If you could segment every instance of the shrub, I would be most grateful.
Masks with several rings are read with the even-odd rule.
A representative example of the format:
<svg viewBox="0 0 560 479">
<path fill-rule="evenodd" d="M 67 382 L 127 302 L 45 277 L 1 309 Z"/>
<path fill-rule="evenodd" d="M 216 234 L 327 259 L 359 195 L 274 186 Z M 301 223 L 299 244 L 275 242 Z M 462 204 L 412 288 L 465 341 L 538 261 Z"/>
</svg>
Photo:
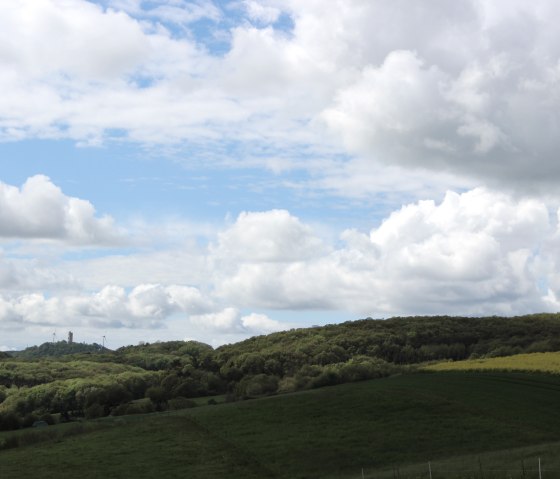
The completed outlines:
<svg viewBox="0 0 560 479">
<path fill-rule="evenodd" d="M 13 412 L 9 411 L 7 412 L 0 412 L 0 431 L 13 430 L 21 428 L 21 421 L 20 417 Z"/>
<path fill-rule="evenodd" d="M 279 383 L 278 392 L 283 393 L 287 393 L 296 391 L 298 388 L 298 384 L 295 378 L 291 377 L 285 377 L 281 379 Z"/>
<path fill-rule="evenodd" d="M 278 389 L 279 379 L 275 376 L 271 376 L 264 374 L 258 374 L 255 376 L 244 378 L 238 385 L 237 390 L 238 394 L 243 397 L 254 397 L 276 393 Z"/>
<path fill-rule="evenodd" d="M 105 410 L 103 406 L 98 403 L 93 403 L 85 409 L 85 415 L 86 419 L 94 419 L 105 416 Z"/>
<path fill-rule="evenodd" d="M 148 388 L 146 392 L 146 396 L 152 401 L 157 411 L 158 410 L 162 410 L 165 406 L 167 402 L 167 393 L 162 387 L 158 386 L 153 386 Z"/>
<path fill-rule="evenodd" d="M 26 428 L 31 427 L 32 427 L 35 422 L 39 420 L 38 416 L 32 413 L 28 413 L 30 414 L 26 414 L 22 421 L 22 427 Z"/>
<path fill-rule="evenodd" d="M 341 379 L 339 375 L 333 370 L 327 370 L 311 380 L 311 388 L 317 388 L 327 386 L 335 385 L 340 383 Z"/>
<path fill-rule="evenodd" d="M 49 425 L 54 425 L 55 423 L 54 417 L 49 413 L 43 413 L 39 418 L 40 421 L 44 421 L 45 422 Z"/>
</svg>

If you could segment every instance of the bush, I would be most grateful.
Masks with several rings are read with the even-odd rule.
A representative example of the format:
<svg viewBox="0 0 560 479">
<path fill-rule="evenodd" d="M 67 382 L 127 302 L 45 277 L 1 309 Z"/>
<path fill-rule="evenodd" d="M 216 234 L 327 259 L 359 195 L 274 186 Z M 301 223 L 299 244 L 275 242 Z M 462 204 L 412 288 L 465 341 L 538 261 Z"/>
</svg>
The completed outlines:
<svg viewBox="0 0 560 479">
<path fill-rule="evenodd" d="M 298 388 L 298 384 L 295 378 L 291 377 L 285 377 L 280 380 L 278 390 L 279 393 L 287 393 L 296 391 Z"/>
<path fill-rule="evenodd" d="M 311 388 L 317 388 L 327 386 L 335 385 L 340 383 L 341 379 L 339 375 L 333 370 L 327 370 L 311 380 Z"/>
<path fill-rule="evenodd" d="M 40 421 L 44 421 L 45 422 L 49 425 L 54 425 L 55 423 L 54 417 L 49 413 L 43 413 L 39 418 Z"/>
<path fill-rule="evenodd" d="M 27 428 L 32 427 L 35 422 L 39 420 L 38 416 L 34 414 L 30 413 L 23 418 L 22 422 L 22 426 L 23 428 Z"/>
<path fill-rule="evenodd" d="M 150 399 L 154 405 L 157 410 L 163 410 L 167 402 L 167 394 L 165 390 L 160 386 L 152 386 L 146 390 L 146 397 Z"/>
<path fill-rule="evenodd" d="M 20 417 L 15 414 L 16 413 L 9 411 L 11 412 L 0 412 L 0 431 L 3 431 L 19 429 L 21 426 L 21 421 Z"/>
<path fill-rule="evenodd" d="M 238 395 L 245 397 L 255 397 L 277 393 L 279 380 L 276 376 L 271 376 L 264 374 L 257 374 L 259 375 L 244 378 L 238 385 L 237 388 Z"/>
<path fill-rule="evenodd" d="M 101 404 L 97 403 L 93 403 L 85 409 L 85 415 L 86 419 L 94 419 L 105 416 L 105 410 L 103 406 Z"/>
</svg>

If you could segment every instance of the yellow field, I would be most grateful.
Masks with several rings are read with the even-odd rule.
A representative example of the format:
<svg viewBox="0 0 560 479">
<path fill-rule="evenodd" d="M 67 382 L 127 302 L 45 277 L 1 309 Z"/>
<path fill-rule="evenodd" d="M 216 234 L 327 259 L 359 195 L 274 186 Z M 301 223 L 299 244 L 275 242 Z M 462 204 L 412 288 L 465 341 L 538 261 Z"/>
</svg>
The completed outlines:
<svg viewBox="0 0 560 479">
<path fill-rule="evenodd" d="M 451 362 L 443 362 L 425 366 L 423 369 L 434 371 L 463 371 L 486 370 L 517 371 L 560 373 L 560 352 L 547 352 L 545 353 L 540 353 L 522 354 L 511 356 L 480 359 Z"/>
</svg>

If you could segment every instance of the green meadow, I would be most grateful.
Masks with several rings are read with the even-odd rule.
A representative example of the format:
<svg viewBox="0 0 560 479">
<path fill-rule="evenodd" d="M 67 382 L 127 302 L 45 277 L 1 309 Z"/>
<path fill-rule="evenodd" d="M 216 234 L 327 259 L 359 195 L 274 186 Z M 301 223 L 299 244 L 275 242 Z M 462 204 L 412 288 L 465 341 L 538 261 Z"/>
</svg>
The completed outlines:
<svg viewBox="0 0 560 479">
<path fill-rule="evenodd" d="M 366 478 L 427 477 L 431 466 L 433 478 L 502 477 L 535 477 L 538 458 L 547 477 L 560 477 L 560 444 L 560 377 L 545 374 L 442 372 L 412 374 L 317 389 L 296 393 L 170 412 L 102 419 L 33 430 L 0 433 L 0 443 L 10 448 L 0 450 L 0 475 L 1 479 L 32 478 L 155 478 L 348 478 Z"/>
</svg>

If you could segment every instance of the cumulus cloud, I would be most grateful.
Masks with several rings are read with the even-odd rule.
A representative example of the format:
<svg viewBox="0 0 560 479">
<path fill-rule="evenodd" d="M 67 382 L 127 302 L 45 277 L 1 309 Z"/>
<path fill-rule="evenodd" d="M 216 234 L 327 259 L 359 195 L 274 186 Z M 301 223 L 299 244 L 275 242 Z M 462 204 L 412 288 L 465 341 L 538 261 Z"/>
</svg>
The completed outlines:
<svg viewBox="0 0 560 479">
<path fill-rule="evenodd" d="M 449 191 L 440 202 L 425 200 L 410 203 L 394 211 L 368 233 L 346 229 L 334 243 L 320 236 L 320 229 L 307 224 L 284 210 L 243 213 L 220 233 L 205 251 L 199 251 L 199 269 L 184 273 L 191 278 L 188 287 L 184 282 L 138 283 L 126 288 L 117 283 L 89 292 L 77 292 L 79 288 L 64 284 L 64 278 L 37 275 L 37 283 L 27 282 L 19 289 L 6 286 L 13 272 L 3 276 L 0 298 L 0 321 L 3 329 L 37 325 L 75 325 L 111 328 L 160 328 L 178 320 L 184 331 L 197 331 L 217 337 L 239 337 L 285 329 L 287 325 L 274 319 L 274 310 L 334 310 L 364 316 L 384 316 L 402 314 L 518 314 L 537 311 L 556 311 L 560 303 L 559 247 L 560 243 L 560 221 L 548 205 L 534 198 L 519 198 L 484 188 L 478 188 L 462 193 Z M 133 272 L 143 264 L 152 269 L 144 254 L 127 258 L 126 268 Z M 176 279 L 187 263 L 180 261 L 176 265 Z M 1 264 L 23 267 L 15 259 L 8 259 Z M 83 281 L 77 268 L 71 281 Z M 29 263 L 27 272 L 31 274 L 35 265 Z M 86 277 L 92 270 L 85 268 L 83 273 Z M 41 292 L 50 285 L 50 294 Z M 125 281 L 132 282 L 133 273 Z"/>
<path fill-rule="evenodd" d="M 319 238 L 315 236 L 310 226 L 302 224 L 298 219 L 285 210 L 273 210 L 265 212 L 242 212 L 233 225 L 218 235 L 218 244 L 213 249 L 213 256 L 227 260 L 257 262 L 281 262 L 301 260 L 320 254 L 324 246 Z"/>
<path fill-rule="evenodd" d="M 287 325 L 271 319 L 267 316 L 263 314 L 252 313 L 243 317 L 236 308 L 230 307 L 217 312 L 200 315 L 192 315 L 189 319 L 190 323 L 204 329 L 208 329 L 225 334 L 231 333 L 244 334 L 264 334 L 287 329 Z"/>
<path fill-rule="evenodd" d="M 122 240 L 120 233 L 109 216 L 97 217 L 93 205 L 88 201 L 64 195 L 60 188 L 53 184 L 47 176 L 37 175 L 27 179 L 21 188 L 13 186 L 0 182 L 0 238 L 31 238 L 61 240 L 77 244 L 114 244 Z"/>
<path fill-rule="evenodd" d="M 220 310 L 220 305 L 201 293 L 198 288 L 180 285 L 141 284 L 129 291 L 119 286 L 110 285 L 97 292 L 50 296 L 40 293 L 29 293 L 18 295 L 0 295 L 0 324 L 2 330 L 13 330 L 31 327 L 107 328 L 116 329 L 125 328 L 149 330 L 169 327 L 170 318 L 179 315 L 182 329 L 197 330 L 220 337 L 256 335 L 287 329 L 288 325 L 272 319 L 264 314 L 252 313 L 244 315 L 235 307 L 226 307 Z"/>
<path fill-rule="evenodd" d="M 420 5 L 418 15 L 409 15 L 397 24 L 395 35 L 385 35 L 386 51 L 376 48 L 377 61 L 362 65 L 356 79 L 340 89 L 333 105 L 323 112 L 324 120 L 334 132 L 339 132 L 349 150 L 375 161 L 438 170 L 447 170 L 496 183 L 522 184 L 527 189 L 558 175 L 557 163 L 553 158 L 557 135 L 555 131 L 558 90 L 558 49 L 550 20 L 559 8 L 554 2 L 543 2 L 535 10 L 525 4 L 514 2 L 506 15 L 498 14 L 497 3 L 454 2 L 461 12 L 460 16 L 455 15 L 437 2 Z M 426 25 L 449 19 L 448 27 L 434 28 L 432 32 L 410 24 L 414 19 L 431 19 Z M 371 2 L 372 14 L 375 9 L 381 19 L 386 12 L 387 2 Z M 457 29 L 454 35 L 449 30 L 451 24 Z M 392 2 L 396 11 L 400 2 Z M 436 43 L 443 46 L 437 51 Z"/>
<path fill-rule="evenodd" d="M 256 254 L 253 260 L 237 261 L 229 275 L 219 276 L 215 291 L 227 301 L 243 306 L 277 309 L 327 309 L 348 310 L 363 314 L 437 313 L 476 314 L 512 314 L 549 308 L 539 285 L 543 280 L 541 264 L 550 252 L 542 251 L 547 238 L 553 239 L 555 226 L 549 218 L 549 211 L 544 203 L 533 199 L 515 199 L 507 195 L 480 188 L 461 194 L 449 191 L 440 205 L 431 200 L 412 203 L 393 213 L 368 235 L 355 231 L 345 231 L 341 238 L 345 246 L 317 255 L 275 262 L 261 261 Z"/>
<path fill-rule="evenodd" d="M 30 325 L 75 325 L 103 327 L 129 327 L 133 328 L 144 327 L 161 327 L 165 319 L 175 313 L 199 314 L 211 309 L 211 303 L 197 288 L 180 285 L 141 284 L 128 292 L 120 286 L 110 285 L 97 292 L 89 294 L 63 295 L 49 297 L 41 293 L 7 296 L 0 296 L 0 321 L 23 326 Z"/>
</svg>

